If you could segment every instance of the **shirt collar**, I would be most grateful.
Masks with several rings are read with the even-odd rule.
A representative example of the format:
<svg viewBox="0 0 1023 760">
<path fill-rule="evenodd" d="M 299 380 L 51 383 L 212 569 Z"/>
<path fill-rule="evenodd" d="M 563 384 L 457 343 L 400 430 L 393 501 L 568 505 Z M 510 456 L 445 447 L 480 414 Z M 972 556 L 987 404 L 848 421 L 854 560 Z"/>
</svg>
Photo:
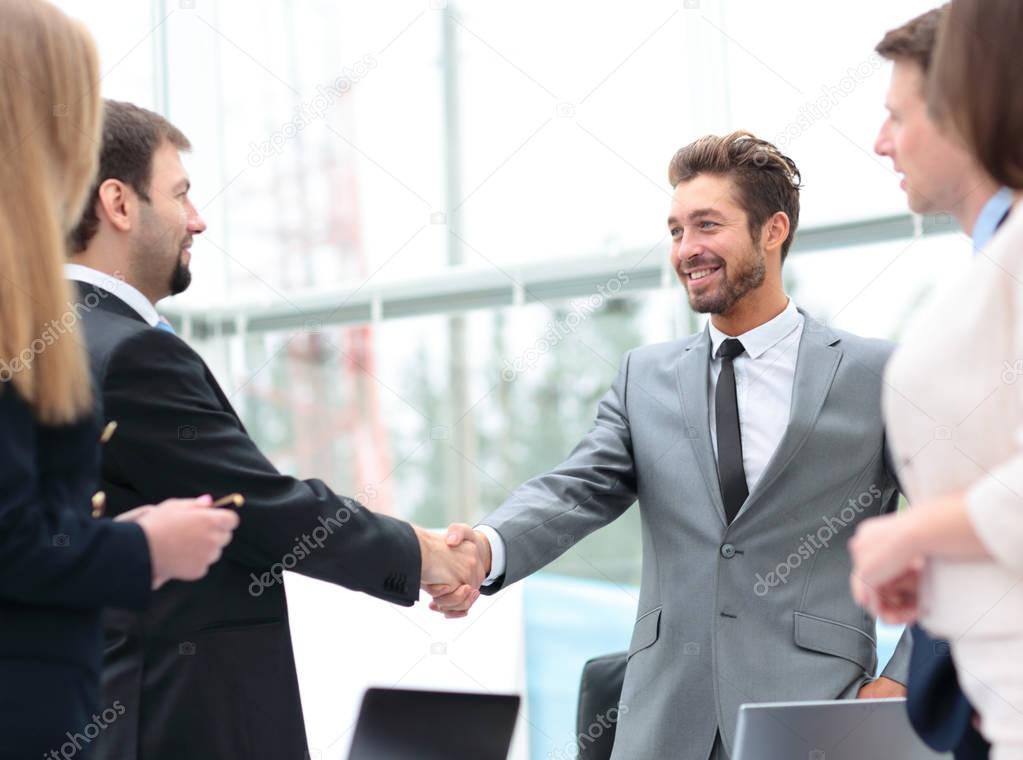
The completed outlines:
<svg viewBox="0 0 1023 760">
<path fill-rule="evenodd" d="M 1013 203 L 1013 194 L 1010 188 L 1003 187 L 989 199 L 982 209 L 975 223 L 972 237 L 975 250 L 983 250 L 994 236 Z"/>
<path fill-rule="evenodd" d="M 716 328 L 712 322 L 708 322 L 708 328 L 712 344 L 712 357 L 716 358 L 719 347 L 727 338 L 736 337 L 741 341 L 747 353 L 751 358 L 756 359 L 789 335 L 797 328 L 802 321 L 802 317 L 793 302 L 790 298 L 784 311 L 769 321 L 739 336 L 728 336 Z"/>
<path fill-rule="evenodd" d="M 156 326 L 160 318 L 153 304 L 138 290 L 126 282 L 120 279 L 86 266 L 71 263 L 65 265 L 65 275 L 68 279 L 86 283 L 103 289 L 113 294 L 129 306 L 151 326 Z"/>
</svg>

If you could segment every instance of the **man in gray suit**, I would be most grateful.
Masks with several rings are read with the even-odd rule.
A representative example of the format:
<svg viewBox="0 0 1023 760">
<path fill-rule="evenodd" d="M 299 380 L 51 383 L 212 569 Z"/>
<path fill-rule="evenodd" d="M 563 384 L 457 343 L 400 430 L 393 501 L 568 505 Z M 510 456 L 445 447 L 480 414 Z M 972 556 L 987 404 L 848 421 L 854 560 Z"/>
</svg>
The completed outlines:
<svg viewBox="0 0 1023 760">
<path fill-rule="evenodd" d="M 681 340 L 638 348 L 626 354 L 615 382 L 599 404 L 595 425 L 559 467 L 522 485 L 476 529 L 453 525 L 449 542 L 475 541 L 489 576 L 482 590 L 435 588 L 433 608 L 453 617 L 462 615 L 481 593 L 490 594 L 542 568 L 585 536 L 617 518 L 638 499 L 642 516 L 643 568 L 638 614 L 629 653 L 612 760 L 726 758 L 733 744 L 738 707 L 748 702 L 902 696 L 910 649 L 906 636 L 880 679 L 872 680 L 877 663 L 875 624 L 851 599 L 848 582 L 851 565 L 845 546 L 860 521 L 897 508 L 897 482 L 887 460 L 880 405 L 882 372 L 893 346 L 830 329 L 798 310 L 783 291 L 781 271 L 798 223 L 800 174 L 794 163 L 770 144 L 740 131 L 724 137 L 707 136 L 680 150 L 670 162 L 672 262 L 694 310 L 712 315 L 707 330 Z"/>
</svg>

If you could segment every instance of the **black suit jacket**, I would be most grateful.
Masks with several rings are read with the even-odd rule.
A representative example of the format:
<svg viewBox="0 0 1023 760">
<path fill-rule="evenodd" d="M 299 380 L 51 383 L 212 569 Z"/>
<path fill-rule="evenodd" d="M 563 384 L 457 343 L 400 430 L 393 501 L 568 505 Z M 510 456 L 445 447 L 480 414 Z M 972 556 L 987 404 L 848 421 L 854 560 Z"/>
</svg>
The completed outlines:
<svg viewBox="0 0 1023 760">
<path fill-rule="evenodd" d="M 129 712 L 102 735 L 99 756 L 103 760 L 235 760 L 241 758 L 304 760 L 307 749 L 283 584 L 277 580 L 283 567 L 406 606 L 417 601 L 421 561 L 417 537 L 409 524 L 370 511 L 353 500 L 337 495 L 319 480 L 302 481 L 282 474 L 259 452 L 202 358 L 177 336 L 150 326 L 114 294 L 79 283 L 82 314 L 92 368 L 105 419 L 118 421 L 117 432 L 103 450 L 102 479 L 112 513 L 173 497 L 241 493 L 245 499 L 240 525 L 223 558 L 202 581 L 190 584 L 170 582 L 155 594 L 150 609 L 142 615 L 109 614 L 105 621 L 104 700 L 120 699 Z"/>
<path fill-rule="evenodd" d="M 90 499 L 99 482 L 98 428 L 92 418 L 73 425 L 49 426 L 37 424 L 30 408 L 7 382 L 0 384 L 0 644 L 0 758 L 39 758 L 67 744 L 66 749 L 77 757 L 87 757 L 101 723 L 93 730 L 94 713 L 104 722 L 121 717 L 113 704 L 100 705 L 98 692 L 102 645 L 100 609 L 107 605 L 141 608 L 149 601 L 151 581 L 150 557 L 145 535 L 137 525 L 92 519 Z"/>
</svg>

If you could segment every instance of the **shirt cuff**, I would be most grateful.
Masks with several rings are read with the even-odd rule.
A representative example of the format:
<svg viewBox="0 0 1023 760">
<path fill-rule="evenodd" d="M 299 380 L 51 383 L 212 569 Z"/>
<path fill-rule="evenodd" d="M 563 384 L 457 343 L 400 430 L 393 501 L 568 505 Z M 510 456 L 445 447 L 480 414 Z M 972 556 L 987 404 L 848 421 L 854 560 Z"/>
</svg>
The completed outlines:
<svg viewBox="0 0 1023 760">
<path fill-rule="evenodd" d="M 491 549 L 491 572 L 484 581 L 483 586 L 489 586 L 506 573 L 506 549 L 502 539 L 496 530 L 486 525 L 478 525 L 475 529 L 482 533 L 489 541 Z"/>
</svg>

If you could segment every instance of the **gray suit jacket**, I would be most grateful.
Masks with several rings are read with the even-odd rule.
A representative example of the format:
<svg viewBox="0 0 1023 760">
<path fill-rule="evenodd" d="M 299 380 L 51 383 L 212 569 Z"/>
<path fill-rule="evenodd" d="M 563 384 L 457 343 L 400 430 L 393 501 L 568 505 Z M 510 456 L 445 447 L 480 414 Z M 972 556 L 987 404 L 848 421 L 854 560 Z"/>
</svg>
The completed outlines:
<svg viewBox="0 0 1023 760">
<path fill-rule="evenodd" d="M 678 341 L 635 349 L 626 355 L 614 384 L 600 402 L 594 426 L 559 467 L 520 486 L 498 510 L 482 521 L 497 531 L 507 546 L 506 574 L 484 592 L 491 593 L 542 568 L 583 537 L 616 519 L 638 499 L 642 516 L 643 566 L 638 616 L 630 645 L 613 760 L 659 759 L 708 760 L 717 730 L 731 753 L 738 709 L 742 703 L 854 697 L 877 666 L 875 621 L 853 602 L 849 589 L 850 560 L 845 546 L 859 521 L 897 508 L 897 482 L 887 462 L 880 405 L 883 368 L 894 346 L 832 330 L 806 316 L 794 382 L 791 419 L 777 450 L 734 522 L 726 525 L 709 428 L 708 396 L 710 339 L 707 331 Z M 904 683 L 909 659 L 909 637 L 905 635 L 884 675 Z"/>
</svg>

